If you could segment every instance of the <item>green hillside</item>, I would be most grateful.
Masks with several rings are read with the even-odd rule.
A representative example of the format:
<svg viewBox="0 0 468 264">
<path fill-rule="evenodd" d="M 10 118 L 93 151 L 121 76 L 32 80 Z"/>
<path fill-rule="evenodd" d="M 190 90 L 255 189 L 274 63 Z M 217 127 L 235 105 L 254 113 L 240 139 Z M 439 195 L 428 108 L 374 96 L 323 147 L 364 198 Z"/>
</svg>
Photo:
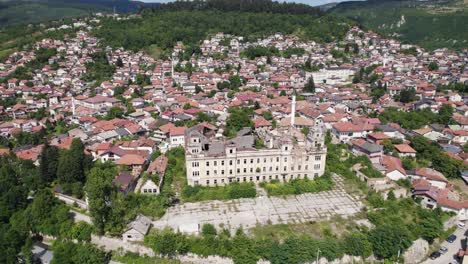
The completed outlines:
<svg viewBox="0 0 468 264">
<path fill-rule="evenodd" d="M 121 13 L 136 12 L 143 6 L 152 6 L 158 4 L 146 4 L 137 1 L 123 0 L 3 0 L 5 1 L 0 0 L 0 26 L 34 23 L 44 22 L 52 20 L 58 20 L 66 18 L 83 16 L 87 15 L 91 12 L 107 11 L 112 12 L 115 6 L 115 11 Z"/>
<path fill-rule="evenodd" d="M 286 34 L 294 34 L 303 39 L 324 42 L 328 42 L 342 38 L 353 23 L 349 20 L 335 16 L 325 15 L 318 9 L 307 5 L 272 1 L 268 0 L 211 0 L 205 1 L 198 0 L 189 2 L 178 2 L 160 5 L 156 8 L 148 8 L 141 11 L 141 17 L 118 21 L 111 19 L 104 19 L 102 25 L 95 33 L 107 45 L 134 50 L 149 48 L 165 51 L 172 48 L 177 41 L 182 41 L 191 52 L 197 52 L 198 44 L 210 34 L 220 32 L 246 37 L 246 40 L 253 40 L 279 32 Z"/>
<path fill-rule="evenodd" d="M 424 2 L 412 1 L 383 1 L 352 2 L 340 4 L 330 10 L 330 13 L 355 20 L 366 27 L 388 36 L 395 36 L 399 37 L 404 41 L 417 44 L 430 50 L 443 47 L 455 49 L 468 48 L 468 12 L 467 5 L 462 0 L 444 1 L 428 1 Z"/>
</svg>

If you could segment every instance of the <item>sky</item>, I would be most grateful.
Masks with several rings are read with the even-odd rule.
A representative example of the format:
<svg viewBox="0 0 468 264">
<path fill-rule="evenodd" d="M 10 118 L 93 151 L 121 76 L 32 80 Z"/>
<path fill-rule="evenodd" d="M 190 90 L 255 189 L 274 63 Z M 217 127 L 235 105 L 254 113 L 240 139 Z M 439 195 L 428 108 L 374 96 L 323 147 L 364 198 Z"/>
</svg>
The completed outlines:
<svg viewBox="0 0 468 264">
<path fill-rule="evenodd" d="M 279 2 L 285 1 L 288 2 L 292 2 L 308 4 L 314 6 L 321 5 L 334 2 L 342 2 L 347 0 L 279 0 Z M 141 0 L 139 1 L 148 2 L 170 2 L 170 0 Z"/>
</svg>

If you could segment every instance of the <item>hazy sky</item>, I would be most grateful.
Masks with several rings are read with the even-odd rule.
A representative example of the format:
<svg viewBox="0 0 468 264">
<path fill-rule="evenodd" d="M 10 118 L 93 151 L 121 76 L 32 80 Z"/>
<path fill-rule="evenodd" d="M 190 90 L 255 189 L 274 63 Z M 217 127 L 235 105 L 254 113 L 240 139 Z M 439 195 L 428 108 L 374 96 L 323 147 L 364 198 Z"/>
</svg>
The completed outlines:
<svg viewBox="0 0 468 264">
<path fill-rule="evenodd" d="M 291 2 L 303 3 L 308 4 L 313 6 L 320 5 L 333 2 L 342 2 L 347 0 L 279 0 L 279 2 L 284 2 L 282 1 Z M 170 2 L 170 0 L 141 0 L 139 1 L 148 2 Z"/>
</svg>

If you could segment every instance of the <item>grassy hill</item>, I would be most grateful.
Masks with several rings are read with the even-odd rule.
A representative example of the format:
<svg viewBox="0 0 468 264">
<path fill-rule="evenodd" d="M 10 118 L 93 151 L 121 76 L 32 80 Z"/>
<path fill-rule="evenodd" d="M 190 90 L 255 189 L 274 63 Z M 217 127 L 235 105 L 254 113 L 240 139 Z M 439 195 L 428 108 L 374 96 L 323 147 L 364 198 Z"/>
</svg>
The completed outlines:
<svg viewBox="0 0 468 264">
<path fill-rule="evenodd" d="M 404 1 L 372 0 L 374 1 L 354 2 L 349 2 L 341 3 L 329 10 L 330 13 L 352 19 L 364 26 L 385 35 L 398 37 L 403 41 L 420 45 L 428 49 L 434 49 L 444 47 L 455 49 L 462 49 L 468 47 L 468 32 L 467 28 L 468 20 L 468 5 L 461 0 L 437 1 Z"/>
</svg>

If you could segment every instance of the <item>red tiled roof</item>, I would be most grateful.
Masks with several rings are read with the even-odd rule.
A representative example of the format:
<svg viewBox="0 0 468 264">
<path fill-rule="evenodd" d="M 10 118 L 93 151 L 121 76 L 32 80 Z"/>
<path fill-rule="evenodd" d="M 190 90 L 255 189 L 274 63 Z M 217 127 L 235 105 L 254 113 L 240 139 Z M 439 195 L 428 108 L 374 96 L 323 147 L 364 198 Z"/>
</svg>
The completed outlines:
<svg viewBox="0 0 468 264">
<path fill-rule="evenodd" d="M 168 160 L 168 158 L 164 156 L 158 156 L 154 161 L 149 164 L 148 169 L 149 172 L 155 172 L 159 174 L 160 175 L 164 175 L 167 166 Z"/>
<path fill-rule="evenodd" d="M 259 117 L 254 120 L 254 124 L 255 128 L 263 127 L 267 127 L 272 126 L 271 122 L 262 117 Z"/>
<path fill-rule="evenodd" d="M 416 153 L 416 150 L 415 150 L 410 146 L 406 144 L 397 144 L 393 146 L 401 153 Z"/>
<path fill-rule="evenodd" d="M 382 166 L 383 164 L 386 168 L 386 172 L 388 173 L 392 171 L 397 170 L 403 174 L 406 175 L 406 171 L 403 167 L 401 160 L 397 158 L 392 156 L 384 155 L 382 161 Z"/>
<path fill-rule="evenodd" d="M 384 133 L 382 132 L 374 132 L 369 134 L 368 133 L 368 137 L 371 137 L 377 140 L 383 140 L 391 138 Z"/>
<path fill-rule="evenodd" d="M 436 170 L 429 168 L 419 168 L 415 170 L 415 174 L 421 177 L 425 178 L 429 180 L 433 180 L 438 181 L 447 182 L 447 180 L 445 176 L 443 174 Z"/>
<path fill-rule="evenodd" d="M 341 132 L 355 132 L 360 131 L 373 130 L 374 126 L 372 125 L 366 124 L 356 125 L 352 123 L 348 122 L 340 122 L 333 125 L 333 128 Z"/>
<path fill-rule="evenodd" d="M 118 165 L 125 165 L 129 166 L 134 165 L 143 165 L 146 161 L 146 159 L 139 155 L 135 154 L 127 154 L 122 157 L 115 163 Z"/>
</svg>

